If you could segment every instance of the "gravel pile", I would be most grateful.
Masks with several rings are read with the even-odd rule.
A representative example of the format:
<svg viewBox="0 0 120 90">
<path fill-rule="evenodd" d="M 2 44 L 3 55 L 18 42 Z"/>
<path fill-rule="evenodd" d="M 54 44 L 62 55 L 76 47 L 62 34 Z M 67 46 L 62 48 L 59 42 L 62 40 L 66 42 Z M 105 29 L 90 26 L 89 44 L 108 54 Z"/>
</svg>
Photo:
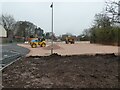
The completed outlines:
<svg viewBox="0 0 120 90">
<path fill-rule="evenodd" d="M 53 50 L 60 49 L 62 48 L 58 45 L 56 44 L 53 44 L 53 49 Z M 52 45 L 49 45 L 49 46 L 42 48 L 46 50 L 51 50 L 52 46 Z"/>
</svg>

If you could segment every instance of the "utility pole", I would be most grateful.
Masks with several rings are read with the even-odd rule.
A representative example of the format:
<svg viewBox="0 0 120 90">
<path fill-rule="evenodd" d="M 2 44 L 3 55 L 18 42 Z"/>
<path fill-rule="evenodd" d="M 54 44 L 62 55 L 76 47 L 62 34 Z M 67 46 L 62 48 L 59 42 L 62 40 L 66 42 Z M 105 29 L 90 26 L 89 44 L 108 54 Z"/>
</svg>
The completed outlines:
<svg viewBox="0 0 120 90">
<path fill-rule="evenodd" d="M 53 1 L 50 7 L 52 8 L 52 18 L 51 22 L 52 20 L 51 25 L 52 23 L 51 27 L 52 35 L 51 48 L 51 54 L 53 54 Z"/>
<path fill-rule="evenodd" d="M 118 22 L 120 22 L 120 0 L 118 3 Z"/>
<path fill-rule="evenodd" d="M 120 16 L 120 0 L 118 3 L 118 16 Z"/>
</svg>

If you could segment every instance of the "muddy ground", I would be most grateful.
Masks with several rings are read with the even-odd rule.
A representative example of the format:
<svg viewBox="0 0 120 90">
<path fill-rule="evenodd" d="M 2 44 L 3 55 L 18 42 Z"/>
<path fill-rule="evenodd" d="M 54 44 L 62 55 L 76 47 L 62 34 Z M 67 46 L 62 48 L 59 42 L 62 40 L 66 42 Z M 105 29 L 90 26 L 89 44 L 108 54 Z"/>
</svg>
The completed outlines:
<svg viewBox="0 0 120 90">
<path fill-rule="evenodd" d="M 118 88 L 118 86 L 120 83 L 118 81 L 119 76 L 118 75 L 118 65 L 119 57 L 114 55 L 115 54 L 107 55 L 97 55 L 93 56 L 83 55 L 66 56 L 62 56 L 55 54 L 54 55 L 41 57 L 37 56 L 31 57 L 27 57 L 20 60 L 14 63 L 8 67 L 3 70 L 3 87 L 6 88 Z"/>
</svg>

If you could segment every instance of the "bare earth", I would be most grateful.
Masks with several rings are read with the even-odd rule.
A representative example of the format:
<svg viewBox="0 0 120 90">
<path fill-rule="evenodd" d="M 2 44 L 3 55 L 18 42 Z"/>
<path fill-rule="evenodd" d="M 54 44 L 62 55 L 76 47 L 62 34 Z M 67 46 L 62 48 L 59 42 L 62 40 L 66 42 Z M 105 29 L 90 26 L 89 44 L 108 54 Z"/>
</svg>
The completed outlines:
<svg viewBox="0 0 120 90">
<path fill-rule="evenodd" d="M 15 62 L 11 65 L 4 69 L 3 68 L 2 75 L 2 84 L 4 88 L 119 88 L 119 84 L 120 84 L 118 80 L 119 77 L 118 72 L 118 66 L 120 57 L 115 55 L 113 55 L 118 53 L 118 47 L 116 46 L 99 45 L 95 44 L 91 44 L 88 42 L 77 42 L 74 44 L 66 44 L 62 42 L 60 42 L 54 43 L 54 53 L 59 53 L 57 54 L 50 55 L 50 50 L 51 48 L 50 43 L 47 42 L 47 47 L 42 48 L 38 46 L 38 48 L 33 48 L 28 44 L 17 44 L 20 46 L 30 49 L 30 53 L 26 56 L 30 56 L 29 57 L 25 57 Z M 90 54 L 88 55 L 79 55 L 81 54 Z M 104 53 L 108 53 L 104 55 L 103 56 Z M 114 54 L 109 54 L 112 53 Z M 57 55 L 60 54 L 62 55 Z"/>
<path fill-rule="evenodd" d="M 95 44 L 91 44 L 88 42 L 77 42 L 74 44 L 66 44 L 63 42 L 55 42 L 54 45 L 54 53 L 57 53 L 61 55 L 75 55 L 88 54 L 93 55 L 97 53 L 99 54 L 110 53 L 118 54 L 118 50 L 119 52 L 118 48 L 120 47 L 115 46 L 103 45 Z M 39 47 L 39 46 L 36 48 L 30 48 L 32 47 L 28 44 L 18 44 L 18 45 L 29 49 L 30 51 L 30 53 L 26 55 L 29 56 L 46 56 L 50 55 L 51 51 L 50 49 L 52 48 L 49 47 L 50 43 L 51 42 L 47 43 L 47 47 L 48 47 L 50 48 L 43 47 Z"/>
<path fill-rule="evenodd" d="M 2 84 L 4 88 L 119 88 L 120 82 L 119 84 L 118 77 L 119 79 L 118 72 L 118 57 L 113 54 L 109 55 L 104 55 L 86 56 L 82 55 L 62 56 L 54 54 L 50 56 L 38 56 L 23 58 L 23 59 L 16 62 L 11 65 L 3 70 L 2 72 L 3 76 L 2 75 L 3 81 L 3 83 Z"/>
</svg>

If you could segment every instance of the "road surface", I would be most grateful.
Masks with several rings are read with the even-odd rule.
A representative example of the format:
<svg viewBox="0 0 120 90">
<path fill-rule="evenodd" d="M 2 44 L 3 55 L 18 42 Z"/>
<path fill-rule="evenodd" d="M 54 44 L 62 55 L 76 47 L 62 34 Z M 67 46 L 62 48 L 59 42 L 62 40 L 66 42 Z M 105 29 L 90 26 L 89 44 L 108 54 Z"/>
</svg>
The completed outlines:
<svg viewBox="0 0 120 90">
<path fill-rule="evenodd" d="M 0 50 L 1 48 L 0 52 L 0 56 L 1 54 L 0 59 L 0 67 L 3 68 L 1 67 L 5 66 L 10 63 L 17 59 L 18 57 L 25 56 L 27 53 L 28 55 L 29 50 L 25 48 L 19 46 L 15 43 L 11 43 L 13 44 L 6 44 L 0 45 Z"/>
</svg>

